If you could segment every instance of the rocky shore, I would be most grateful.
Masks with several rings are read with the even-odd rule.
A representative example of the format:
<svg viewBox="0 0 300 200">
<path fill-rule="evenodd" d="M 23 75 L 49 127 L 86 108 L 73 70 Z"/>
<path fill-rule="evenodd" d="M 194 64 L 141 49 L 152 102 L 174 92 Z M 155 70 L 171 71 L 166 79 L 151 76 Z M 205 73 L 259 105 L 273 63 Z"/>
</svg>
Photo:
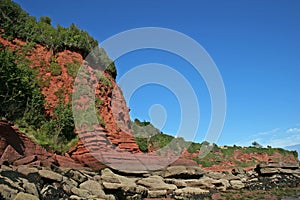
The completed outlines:
<svg viewBox="0 0 300 200">
<path fill-rule="evenodd" d="M 219 172 L 205 171 L 198 167 L 194 166 L 171 166 L 159 171 L 155 171 L 147 173 L 131 174 L 119 173 L 108 168 L 98 171 L 93 171 L 88 168 L 84 169 L 77 169 L 57 167 L 53 165 L 49 167 L 31 166 L 27 165 L 11 166 L 1 165 L 0 174 L 0 199 L 12 199 L 27 200 L 41 199 L 45 200 L 62 199 L 106 199 L 110 200 L 125 199 L 131 200 L 136 199 L 204 199 L 211 199 L 214 193 L 235 190 L 267 190 L 272 188 L 299 187 L 300 181 L 300 170 L 299 165 L 292 165 L 284 163 L 259 164 L 254 170 L 246 172 L 238 168 L 230 172 L 223 173 Z"/>
<path fill-rule="evenodd" d="M 254 168 L 247 170 L 236 166 L 233 170 L 223 172 L 210 170 L 206 170 L 186 160 L 179 160 L 168 166 L 158 170 L 135 171 L 133 170 L 115 170 L 97 162 L 95 158 L 87 152 L 82 155 L 87 155 L 79 159 L 74 159 L 67 154 L 63 156 L 49 152 L 33 142 L 24 134 L 19 131 L 13 124 L 2 120 L 0 126 L 0 199 L 10 199 L 29 200 L 40 199 L 44 200 L 63 199 L 109 199 L 114 200 L 167 199 L 220 199 L 213 196 L 219 192 L 229 192 L 242 190 L 251 191 L 291 188 L 299 188 L 300 184 L 300 169 L 299 162 L 271 162 L 264 164 L 259 164 Z M 148 163 L 158 159 L 152 158 Z M 120 165 L 124 158 L 118 160 Z M 141 158 L 142 154 L 137 158 Z"/>
</svg>

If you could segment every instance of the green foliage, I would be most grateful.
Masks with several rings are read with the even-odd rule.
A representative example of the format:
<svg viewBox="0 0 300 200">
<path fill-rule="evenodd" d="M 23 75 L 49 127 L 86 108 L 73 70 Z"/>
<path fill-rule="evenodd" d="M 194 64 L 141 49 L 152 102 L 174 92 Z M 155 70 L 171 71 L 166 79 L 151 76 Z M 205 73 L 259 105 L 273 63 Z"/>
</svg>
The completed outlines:
<svg viewBox="0 0 300 200">
<path fill-rule="evenodd" d="M 50 70 L 52 75 L 56 76 L 61 75 L 62 71 L 62 67 L 57 63 L 55 59 L 51 59 L 50 66 Z"/>
<path fill-rule="evenodd" d="M 113 62 L 108 66 L 106 67 L 105 72 L 106 72 L 112 77 L 115 79 L 116 79 L 117 73 L 117 72 L 114 62 Z"/>
<path fill-rule="evenodd" d="M 5 31 L 3 35 L 3 37 L 4 37 L 8 39 L 13 39 L 17 37 L 19 38 L 23 38 L 25 33 L 25 31 L 24 27 L 26 23 L 28 17 L 28 13 L 25 12 L 19 5 L 15 3 L 10 0 L 1 0 L 0 7 L 0 12 L 1 10 L 0 17 L 0 29 L 4 29 Z"/>
<path fill-rule="evenodd" d="M 150 142 L 155 149 L 160 149 L 168 145 L 174 138 L 175 137 L 165 134 L 157 134 L 155 135 L 150 138 Z"/>
<path fill-rule="evenodd" d="M 80 63 L 76 62 L 73 61 L 73 63 L 69 62 L 68 61 L 65 65 L 67 69 L 67 73 L 74 78 L 77 76 L 78 71 L 80 67 Z"/>
<path fill-rule="evenodd" d="M 201 146 L 201 144 L 192 142 L 188 148 L 187 151 L 190 153 L 195 153 L 195 152 L 200 150 Z"/>
<path fill-rule="evenodd" d="M 0 117 L 5 117 L 10 120 L 15 121 L 19 126 L 21 128 L 30 132 L 37 142 L 45 147 L 53 149 L 58 152 L 65 151 L 67 146 L 74 143 L 76 136 L 74 133 L 74 126 L 73 115 L 71 107 L 69 104 L 63 105 L 62 101 L 58 104 L 54 111 L 53 116 L 47 116 L 44 111 L 44 97 L 42 94 L 36 78 L 36 72 L 30 68 L 28 63 L 18 61 L 14 52 L 6 49 L 0 49 L 0 100 L 1 104 L 0 109 Z M 58 90 L 57 94 L 61 99 L 63 95 L 63 90 Z"/>
<path fill-rule="evenodd" d="M 39 131 L 34 135 L 38 142 L 39 143 L 45 147 L 48 148 L 52 149 L 58 152 L 63 152 L 65 149 L 65 145 L 69 143 L 71 141 L 77 137 L 74 133 L 74 128 L 75 128 L 72 109 L 70 104 L 68 104 L 64 105 L 61 100 L 54 110 L 53 116 L 47 121 L 43 123 Z"/>
<path fill-rule="evenodd" d="M 37 84 L 35 80 L 34 71 L 24 64 L 26 63 L 17 64 L 15 60 L 15 53 L 7 49 L 0 49 L 0 100 L 1 104 L 0 111 L 0 116 L 5 117 L 11 120 L 16 120 L 22 118 L 25 112 L 26 105 L 38 108 L 40 111 L 43 104 L 43 97 Z"/>
<path fill-rule="evenodd" d="M 98 46 L 98 41 L 92 38 L 87 32 L 80 29 L 73 23 L 68 27 L 66 28 L 59 25 L 55 29 L 51 24 L 51 18 L 44 16 L 40 17 L 38 22 L 35 17 L 31 16 L 17 4 L 10 0 L 2 0 L 0 6 L 1 13 L 0 16 L 0 29 L 5 30 L 3 37 L 11 40 L 15 38 L 19 38 L 28 42 L 37 43 L 53 50 L 54 53 L 62 51 L 66 49 L 80 53 L 83 57 L 87 59 L 91 66 L 95 68 L 99 68 L 106 71 L 109 75 L 115 79 L 117 75 L 116 67 L 112 61 L 108 57 L 103 48 L 94 48 Z M 74 71 L 70 72 L 74 77 L 76 67 L 72 69 Z"/>
<path fill-rule="evenodd" d="M 152 124 L 151 123 L 144 120 L 142 123 L 139 119 L 135 118 L 134 121 L 135 124 L 139 126 L 143 126 L 142 127 Z"/>
<path fill-rule="evenodd" d="M 50 17 L 46 16 L 41 16 L 39 21 L 43 23 L 45 23 L 49 25 L 51 25 L 51 21 L 52 21 Z"/>
<path fill-rule="evenodd" d="M 136 137 L 134 138 L 136 142 L 139 147 L 139 149 L 143 152 L 148 152 L 148 139 L 146 138 L 142 138 Z"/>
</svg>

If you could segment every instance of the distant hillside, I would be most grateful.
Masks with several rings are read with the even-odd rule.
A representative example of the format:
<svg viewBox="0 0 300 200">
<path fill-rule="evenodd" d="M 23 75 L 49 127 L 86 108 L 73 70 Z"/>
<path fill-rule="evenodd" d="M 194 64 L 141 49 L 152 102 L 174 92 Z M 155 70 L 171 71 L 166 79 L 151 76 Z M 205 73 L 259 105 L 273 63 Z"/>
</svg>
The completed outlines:
<svg viewBox="0 0 300 200">
<path fill-rule="evenodd" d="M 297 151 L 298 153 L 298 157 L 300 160 L 300 144 L 296 144 L 298 145 L 294 145 L 285 147 L 283 148 L 289 150 L 293 151 Z"/>
</svg>

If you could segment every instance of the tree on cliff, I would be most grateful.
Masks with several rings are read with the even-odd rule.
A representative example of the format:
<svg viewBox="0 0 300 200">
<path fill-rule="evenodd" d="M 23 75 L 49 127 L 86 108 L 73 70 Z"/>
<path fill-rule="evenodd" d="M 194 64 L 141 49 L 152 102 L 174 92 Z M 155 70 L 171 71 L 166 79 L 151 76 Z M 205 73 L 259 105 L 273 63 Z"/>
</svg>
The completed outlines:
<svg viewBox="0 0 300 200">
<path fill-rule="evenodd" d="M 55 53 L 68 49 L 72 51 L 75 51 L 81 54 L 84 59 L 87 56 L 93 51 L 95 47 L 98 47 L 98 41 L 96 40 L 85 31 L 82 30 L 72 23 L 69 27 L 65 28 L 59 25 L 55 29 L 51 24 L 51 18 L 47 16 L 41 16 L 38 22 L 34 17 L 31 16 L 18 5 L 10 0 L 1 0 L 0 9 L 0 30 L 5 31 L 2 33 L 2 37 L 12 40 L 16 37 L 25 41 L 37 43 L 42 45 L 50 49 Z M 106 68 L 106 72 L 112 76 L 115 80 L 117 74 L 115 65 L 108 57 L 103 49 L 99 49 L 99 54 L 93 57 L 94 63 L 101 63 L 101 66 Z"/>
<path fill-rule="evenodd" d="M 252 146 L 256 148 L 262 148 L 263 146 L 257 142 L 255 140 L 253 143 L 252 141 Z"/>
</svg>

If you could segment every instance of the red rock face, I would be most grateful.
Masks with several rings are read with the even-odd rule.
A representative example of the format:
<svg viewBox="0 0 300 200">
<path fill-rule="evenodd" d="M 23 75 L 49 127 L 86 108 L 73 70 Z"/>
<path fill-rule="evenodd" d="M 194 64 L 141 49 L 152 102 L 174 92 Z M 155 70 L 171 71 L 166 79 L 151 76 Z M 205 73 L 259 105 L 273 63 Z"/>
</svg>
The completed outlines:
<svg viewBox="0 0 300 200">
<path fill-rule="evenodd" d="M 1 120 L 0 123 L 0 163 L 6 163 L 16 165 L 16 166 L 21 165 L 36 165 L 45 166 L 56 165 L 60 166 L 77 168 L 81 168 L 82 166 L 74 161 L 65 157 L 59 157 L 59 159 L 56 159 L 56 155 L 48 152 L 45 149 L 31 141 L 26 135 L 22 133 L 15 127 L 7 121 Z"/>
<path fill-rule="evenodd" d="M 84 59 L 82 57 L 79 53 L 73 52 L 66 50 L 55 55 L 43 46 L 37 44 L 26 56 L 31 62 L 30 66 L 38 69 L 39 73 L 38 78 L 43 83 L 42 88 L 42 92 L 44 95 L 47 103 L 45 105 L 46 111 L 51 115 L 56 105 L 59 101 L 59 92 L 64 98 L 65 103 L 72 103 L 70 98 L 73 91 L 75 78 L 69 75 L 67 67 L 68 63 L 82 63 Z M 103 102 L 102 106 L 98 108 L 101 117 L 103 118 L 106 125 L 105 129 L 107 136 L 111 143 L 122 149 L 132 152 L 138 152 L 139 148 L 135 142 L 133 137 L 130 133 L 129 128 L 130 117 L 129 116 L 129 111 L 121 91 L 113 79 L 107 74 L 105 75 L 111 83 L 113 87 L 109 86 L 97 81 L 95 85 L 96 92 L 95 90 L 96 97 L 100 98 Z M 26 43 L 18 39 L 16 39 L 11 42 L 0 37 L 0 43 L 1 43 L 13 50 L 20 49 Z M 55 60 L 61 67 L 61 74 L 56 76 L 52 74 L 49 71 L 51 60 Z M 114 110 L 115 114 L 112 114 Z M 81 145 L 79 141 L 79 146 Z"/>
</svg>

